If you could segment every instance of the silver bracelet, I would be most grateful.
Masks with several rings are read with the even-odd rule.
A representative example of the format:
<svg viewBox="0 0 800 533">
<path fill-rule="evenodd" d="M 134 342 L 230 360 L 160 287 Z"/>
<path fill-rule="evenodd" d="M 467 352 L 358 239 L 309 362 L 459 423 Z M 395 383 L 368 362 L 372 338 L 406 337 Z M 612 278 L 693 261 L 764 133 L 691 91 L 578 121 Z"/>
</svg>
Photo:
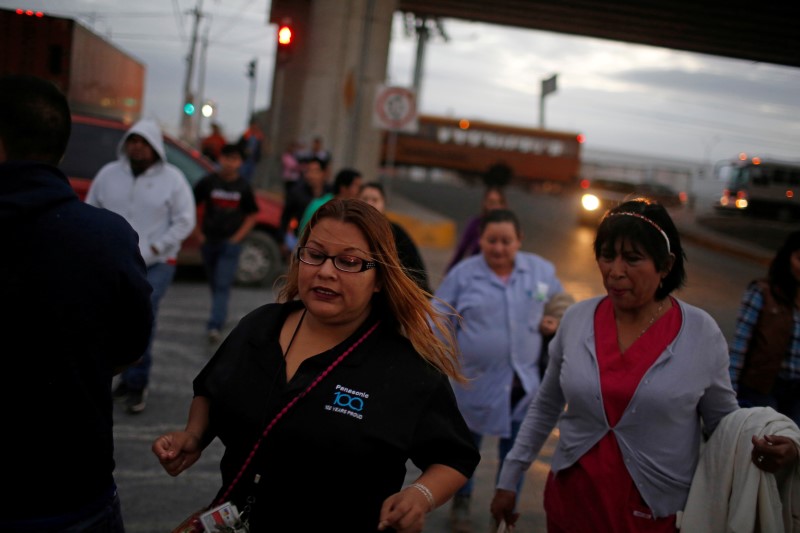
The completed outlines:
<svg viewBox="0 0 800 533">
<path fill-rule="evenodd" d="M 421 492 L 427 500 L 429 504 L 429 512 L 435 508 L 435 501 L 432 493 L 428 487 L 421 483 L 417 482 L 410 484 L 409 486 L 414 488 Z"/>
</svg>

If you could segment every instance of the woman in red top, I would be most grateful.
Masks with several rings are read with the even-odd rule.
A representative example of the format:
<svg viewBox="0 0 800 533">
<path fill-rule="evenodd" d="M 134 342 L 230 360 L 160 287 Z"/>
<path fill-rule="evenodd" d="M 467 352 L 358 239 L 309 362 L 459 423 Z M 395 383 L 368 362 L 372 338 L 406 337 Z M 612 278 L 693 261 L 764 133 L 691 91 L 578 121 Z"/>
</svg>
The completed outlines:
<svg viewBox="0 0 800 533">
<path fill-rule="evenodd" d="M 560 428 L 560 440 L 545 489 L 544 504 L 549 532 L 676 532 L 676 513 L 685 502 L 691 475 L 698 458 L 700 417 L 711 432 L 720 419 L 737 408 L 727 371 L 727 351 L 720 331 L 707 314 L 669 295 L 685 282 L 684 257 L 678 233 L 665 208 L 643 199 L 626 202 L 607 213 L 598 229 L 594 250 L 607 295 L 573 305 L 563 319 L 554 343 L 556 347 L 538 396 L 530 408 L 514 446 L 504 462 L 491 510 L 495 519 L 515 523 L 516 493 L 511 489 L 536 456 L 556 421 Z M 770 473 L 796 462 L 797 449 L 787 437 L 769 436 L 754 440 L 753 463 Z"/>
</svg>

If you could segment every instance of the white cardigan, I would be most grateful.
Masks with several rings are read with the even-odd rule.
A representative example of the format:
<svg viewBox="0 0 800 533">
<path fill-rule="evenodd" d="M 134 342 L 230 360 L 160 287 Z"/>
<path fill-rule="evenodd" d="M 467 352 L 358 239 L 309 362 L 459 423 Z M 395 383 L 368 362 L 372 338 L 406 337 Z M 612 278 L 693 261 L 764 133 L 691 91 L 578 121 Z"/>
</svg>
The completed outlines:
<svg viewBox="0 0 800 533">
<path fill-rule="evenodd" d="M 705 446 L 692 482 L 685 510 L 678 520 L 679 529 L 691 533 L 702 533 L 800 532 L 800 466 L 774 475 L 758 469 L 751 461 L 752 436 L 777 435 L 790 437 L 800 449 L 800 431 L 792 420 L 768 407 L 755 407 L 736 410 L 723 418 Z"/>
</svg>

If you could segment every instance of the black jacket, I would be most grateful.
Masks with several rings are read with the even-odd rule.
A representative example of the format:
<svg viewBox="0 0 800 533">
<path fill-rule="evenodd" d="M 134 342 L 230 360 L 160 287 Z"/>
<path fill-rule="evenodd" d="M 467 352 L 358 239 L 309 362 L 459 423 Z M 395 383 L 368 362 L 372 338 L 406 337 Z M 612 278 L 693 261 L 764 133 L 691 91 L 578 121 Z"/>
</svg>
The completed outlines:
<svg viewBox="0 0 800 533">
<path fill-rule="evenodd" d="M 0 392 L 0 415 L 5 429 L 0 444 L 4 485 L 11 488 L 4 500 L 2 520 L 40 518 L 74 512 L 97 500 L 112 487 L 113 453 L 111 381 L 114 369 L 136 362 L 147 346 L 152 326 L 151 293 L 136 234 L 122 216 L 81 203 L 65 176 L 57 168 L 34 162 L 9 162 L 0 164 L 0 242 L 3 250 L 0 264 L 0 334 L 2 338 L 2 363 L 5 376 Z"/>
</svg>

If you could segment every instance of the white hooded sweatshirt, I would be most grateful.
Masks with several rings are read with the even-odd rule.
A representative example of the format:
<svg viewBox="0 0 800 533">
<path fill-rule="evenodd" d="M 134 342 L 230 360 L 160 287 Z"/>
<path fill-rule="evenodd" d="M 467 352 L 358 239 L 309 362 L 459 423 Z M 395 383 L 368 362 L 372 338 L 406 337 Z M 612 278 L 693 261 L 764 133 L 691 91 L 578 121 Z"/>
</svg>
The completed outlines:
<svg viewBox="0 0 800 533">
<path fill-rule="evenodd" d="M 119 160 L 104 165 L 94 179 L 86 197 L 86 203 L 115 212 L 124 217 L 138 234 L 140 251 L 148 267 L 157 263 L 174 261 L 183 241 L 193 230 L 195 223 L 195 205 L 192 190 L 182 172 L 175 166 L 167 162 L 162 134 L 158 125 L 153 120 L 143 119 L 132 126 L 121 140 L 117 149 Z M 133 173 L 124 148 L 125 141 L 131 134 L 138 134 L 146 140 L 160 159 L 136 178 Z"/>
</svg>

